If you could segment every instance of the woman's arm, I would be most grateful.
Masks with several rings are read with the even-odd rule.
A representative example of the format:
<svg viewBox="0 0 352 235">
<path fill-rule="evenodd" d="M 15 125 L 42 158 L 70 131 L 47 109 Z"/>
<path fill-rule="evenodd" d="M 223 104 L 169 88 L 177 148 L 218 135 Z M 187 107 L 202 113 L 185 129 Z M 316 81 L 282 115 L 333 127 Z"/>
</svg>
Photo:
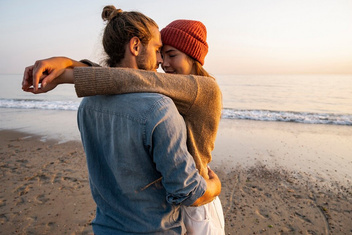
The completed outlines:
<svg viewBox="0 0 352 235">
<path fill-rule="evenodd" d="M 141 92 L 151 92 L 164 94 L 172 99 L 176 105 L 179 111 L 182 115 L 186 115 L 191 107 L 193 105 L 197 102 L 199 97 L 207 96 L 207 99 L 213 99 L 220 94 L 220 90 L 214 78 L 189 75 L 181 75 L 160 73 L 149 71 L 125 68 L 113 68 L 91 67 L 84 68 L 74 68 L 74 82 L 77 95 L 81 97 L 96 95 L 106 95 Z M 207 105 L 206 103 L 201 105 Z"/>
<path fill-rule="evenodd" d="M 181 114 L 185 115 L 193 104 L 195 103 L 198 97 L 206 92 L 209 99 L 213 98 L 209 92 L 216 93 L 220 91 L 214 79 L 209 77 L 202 77 L 190 75 L 181 75 L 158 73 L 148 71 L 123 68 L 106 68 L 98 67 L 99 65 L 88 60 L 76 61 L 66 57 L 54 57 L 47 59 L 39 60 L 33 65 L 26 68 L 24 74 L 22 85 L 24 91 L 35 93 L 35 94 L 48 92 L 60 84 L 69 83 L 74 83 L 78 97 L 97 95 L 107 95 L 140 92 L 154 92 L 163 94 L 173 99 Z M 71 70 L 65 68 L 74 68 L 74 78 Z"/>
</svg>

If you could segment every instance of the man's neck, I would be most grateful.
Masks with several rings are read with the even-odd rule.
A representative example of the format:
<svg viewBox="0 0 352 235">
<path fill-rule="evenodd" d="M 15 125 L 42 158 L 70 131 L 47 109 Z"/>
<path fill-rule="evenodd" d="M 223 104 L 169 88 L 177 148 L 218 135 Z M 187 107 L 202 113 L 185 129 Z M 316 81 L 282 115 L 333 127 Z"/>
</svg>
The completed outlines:
<svg viewBox="0 0 352 235">
<path fill-rule="evenodd" d="M 125 58 L 119 63 L 114 66 L 115 67 L 129 68 L 138 69 L 138 68 L 135 58 L 134 58 L 130 56 L 125 56 Z"/>
</svg>

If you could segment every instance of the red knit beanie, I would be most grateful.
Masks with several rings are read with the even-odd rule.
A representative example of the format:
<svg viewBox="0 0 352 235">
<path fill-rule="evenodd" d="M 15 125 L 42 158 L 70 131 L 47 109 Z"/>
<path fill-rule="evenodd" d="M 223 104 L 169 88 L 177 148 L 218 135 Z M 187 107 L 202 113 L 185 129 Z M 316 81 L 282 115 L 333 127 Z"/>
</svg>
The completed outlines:
<svg viewBox="0 0 352 235">
<path fill-rule="evenodd" d="M 172 46 L 198 61 L 203 65 L 204 63 L 204 59 L 208 51 L 208 45 L 206 41 L 207 34 L 206 27 L 202 23 L 198 21 L 188 20 L 175 20 L 168 25 L 160 31 L 163 44 Z"/>
</svg>

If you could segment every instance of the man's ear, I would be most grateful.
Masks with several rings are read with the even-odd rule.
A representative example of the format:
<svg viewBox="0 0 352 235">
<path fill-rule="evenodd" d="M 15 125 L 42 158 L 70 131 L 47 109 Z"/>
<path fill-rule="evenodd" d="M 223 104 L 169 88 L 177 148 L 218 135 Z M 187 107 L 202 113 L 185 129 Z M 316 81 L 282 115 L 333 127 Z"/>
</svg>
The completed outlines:
<svg viewBox="0 0 352 235">
<path fill-rule="evenodd" d="M 140 39 L 137 37 L 135 36 L 131 38 L 129 42 L 129 49 L 132 55 L 137 56 L 139 55 L 141 48 L 142 45 Z"/>
</svg>

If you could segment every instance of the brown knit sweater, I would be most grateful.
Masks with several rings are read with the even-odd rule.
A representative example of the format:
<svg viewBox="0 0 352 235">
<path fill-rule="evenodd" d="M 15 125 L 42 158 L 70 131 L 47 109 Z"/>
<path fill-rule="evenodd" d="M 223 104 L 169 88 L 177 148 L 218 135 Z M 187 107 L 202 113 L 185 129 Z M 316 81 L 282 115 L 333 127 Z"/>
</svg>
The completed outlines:
<svg viewBox="0 0 352 235">
<path fill-rule="evenodd" d="M 106 95 L 141 92 L 150 92 L 163 94 L 171 98 L 174 102 L 180 113 L 184 118 L 187 129 L 187 144 L 188 150 L 194 159 L 198 170 L 204 178 L 208 178 L 207 169 L 207 165 L 212 159 L 211 155 L 214 145 L 222 110 L 221 93 L 219 87 L 214 78 L 201 76 L 168 74 L 125 68 L 82 67 L 74 69 L 75 87 L 78 97 L 97 95 Z"/>
</svg>

